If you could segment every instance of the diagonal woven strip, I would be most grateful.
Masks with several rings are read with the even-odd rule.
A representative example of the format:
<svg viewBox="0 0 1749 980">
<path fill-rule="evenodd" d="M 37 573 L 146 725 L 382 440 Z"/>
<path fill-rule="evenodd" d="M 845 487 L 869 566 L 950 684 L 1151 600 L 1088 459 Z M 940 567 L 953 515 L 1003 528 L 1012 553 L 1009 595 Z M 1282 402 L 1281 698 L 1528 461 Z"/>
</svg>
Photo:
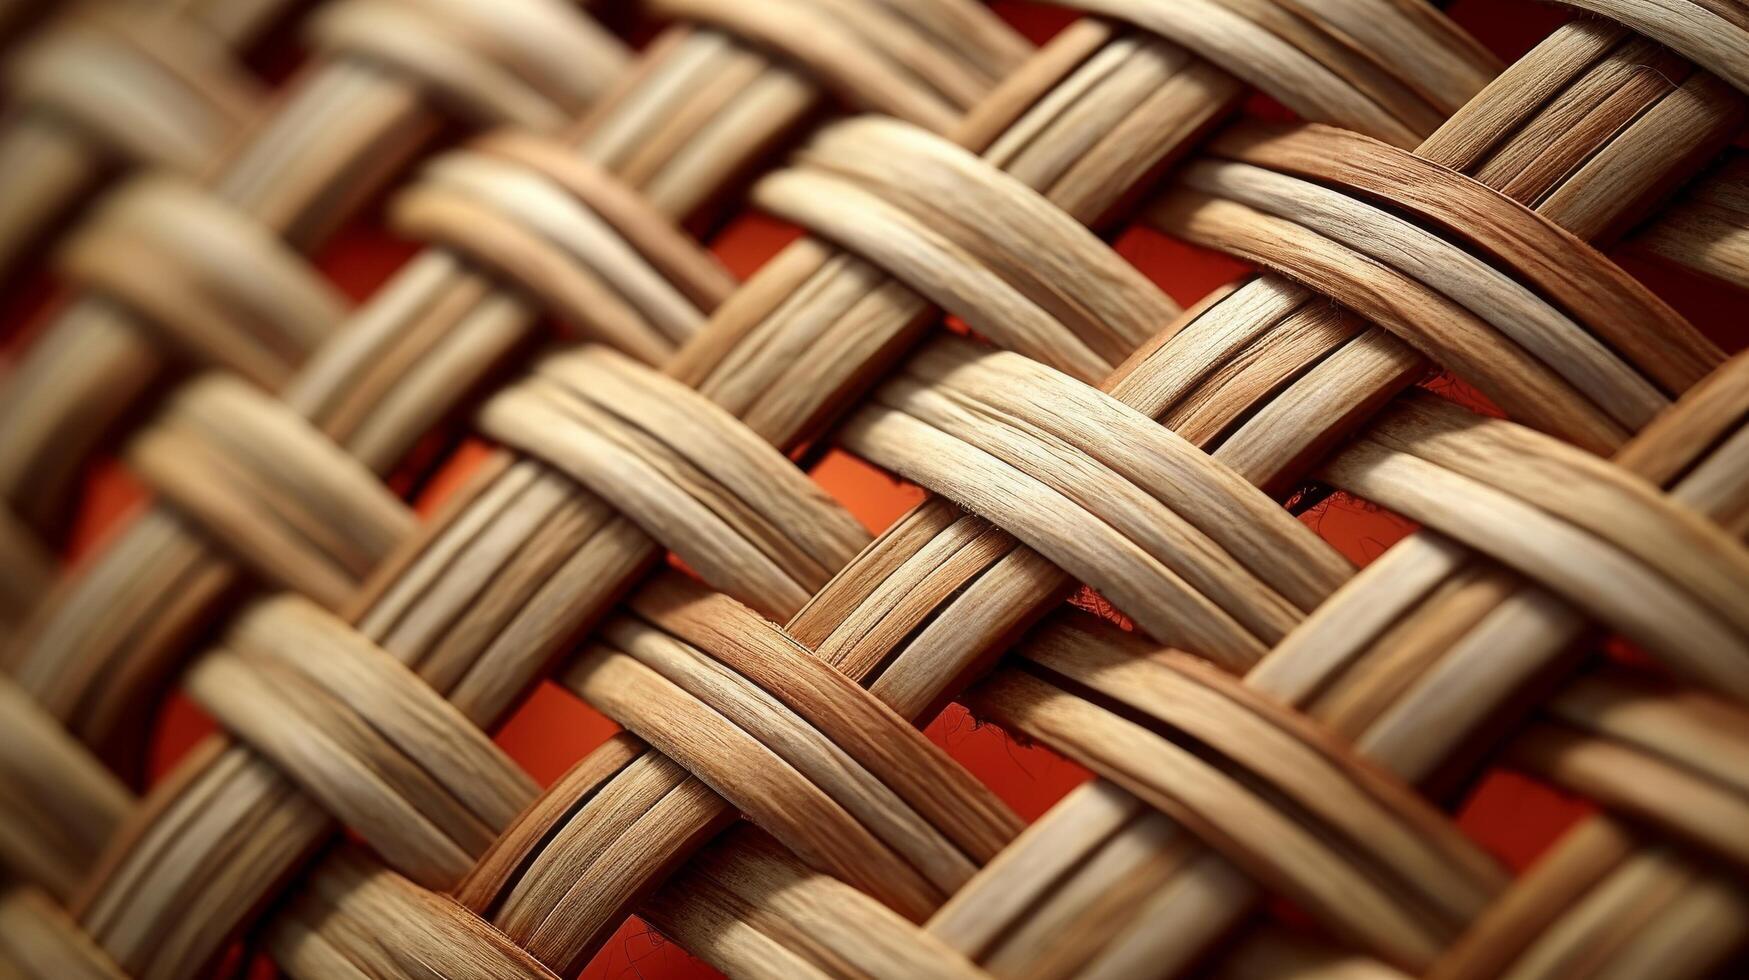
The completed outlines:
<svg viewBox="0 0 1749 980">
<path fill-rule="evenodd" d="M 574 976 L 633 915 L 732 976 L 1142 977 L 1176 975 L 1705 976 L 1741 967 L 1749 917 L 1749 370 L 1601 249 L 1625 248 L 1745 286 L 1740 130 L 1749 83 L 1749 7 L 1738 0 L 1592 1 L 1509 67 L 1422 0 L 1093 0 L 1038 50 L 973 0 L 658 0 L 646 11 L 666 25 L 638 54 L 559 0 L 329 0 L 298 14 L 315 52 L 271 100 L 236 62 L 289 12 L 273 0 L 196 0 L 54 21 L 9 51 L 19 109 L 0 129 L 0 260 L 10 269 L 66 223 L 55 270 L 72 290 L 0 383 L 0 969 L 32 977 L 184 977 L 220 971 L 240 940 L 294 976 Z M 1031 824 L 916 728 L 952 702 L 1093 774 Z M 1587 812 L 1516 876 L 1467 835 L 1455 792 L 1498 765 L 1587 800 Z M 548 678 L 623 728 L 543 790 L 489 737 Z M 397 182 L 384 213 L 423 249 L 354 309 L 305 257 Z M 1100 237 L 1137 223 L 1262 269 L 1183 308 Z M 80 472 L 113 449 L 150 495 L 86 560 L 54 568 Z M 924 500 L 874 538 L 801 467 L 835 446 L 921 486 Z M 803 231 L 741 284 L 691 235 L 739 196 Z M 1293 512 L 1339 490 L 1420 525 L 1359 568 Z M 145 787 L 139 763 L 169 689 L 182 688 L 220 728 Z M 469 433 L 490 442 L 465 483 L 424 514 L 402 497 L 423 449 Z M 1064 600 L 1088 586 L 1118 611 L 1109 623 Z M 1479 394 L 1440 398 L 1449 375 Z"/>
</svg>

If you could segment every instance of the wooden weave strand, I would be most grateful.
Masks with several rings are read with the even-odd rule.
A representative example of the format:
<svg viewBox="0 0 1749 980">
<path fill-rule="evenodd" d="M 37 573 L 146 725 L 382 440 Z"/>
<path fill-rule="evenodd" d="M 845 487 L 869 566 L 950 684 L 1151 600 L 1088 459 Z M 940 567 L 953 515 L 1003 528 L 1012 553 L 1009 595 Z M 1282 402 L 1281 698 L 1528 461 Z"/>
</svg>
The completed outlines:
<svg viewBox="0 0 1749 980">
<path fill-rule="evenodd" d="M 44 17 L 5 51 L 17 110 L 0 123 L 0 272 L 45 268 L 72 288 L 0 382 L 0 972 L 51 978 L 210 974 L 242 938 L 293 976 L 574 976 L 633 914 L 732 976 L 1136 977 L 1177 975 L 1704 976 L 1742 966 L 1749 919 L 1749 353 L 1730 357 L 1611 256 L 1658 257 L 1736 288 L 1749 284 L 1740 133 L 1749 86 L 1749 7 L 1738 0 L 1594 0 L 1509 67 L 1422 0 L 1096 0 L 1038 50 L 974 0 L 658 0 L 644 12 L 666 25 L 635 55 L 586 13 L 554 0 L 191 0 Z M 1094 773 L 1029 826 L 917 728 L 951 702 Z M 1451 792 L 1496 763 L 1589 801 L 1588 813 L 1516 877 L 1465 835 Z M 489 738 L 542 678 L 556 681 L 623 728 L 543 791 Z M 1100 237 L 1135 222 L 1263 269 L 1182 309 Z M 377 200 L 421 251 L 354 307 L 305 258 Z M 835 445 L 921 486 L 926 498 L 874 539 L 796 463 Z M 79 474 L 112 449 L 150 496 L 84 561 L 56 568 Z M 1359 569 L 1283 505 L 1340 490 L 1420 525 Z M 739 283 L 691 235 L 735 195 L 800 226 L 804 234 Z M 421 448 L 465 432 L 492 443 L 466 483 L 424 515 L 391 489 Z M 170 687 L 182 687 L 221 728 L 142 790 L 139 758 Z M 313 53 L 272 99 L 242 66 L 270 26 L 297 21 Z M 1121 629 L 1064 600 L 1086 586 L 1121 612 Z M 1298 119 L 1244 119 L 1258 93 Z M 1439 397 L 1440 371 L 1476 388 L 1475 400 Z"/>
</svg>

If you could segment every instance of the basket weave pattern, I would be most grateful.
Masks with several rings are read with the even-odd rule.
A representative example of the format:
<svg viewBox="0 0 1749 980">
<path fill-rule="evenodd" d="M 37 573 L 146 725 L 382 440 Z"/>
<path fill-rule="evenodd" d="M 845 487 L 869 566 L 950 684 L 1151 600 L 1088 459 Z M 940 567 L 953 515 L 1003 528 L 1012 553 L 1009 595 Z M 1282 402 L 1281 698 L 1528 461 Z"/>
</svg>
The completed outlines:
<svg viewBox="0 0 1749 980">
<path fill-rule="evenodd" d="M 1564 0 L 1580 14 L 1507 66 L 1422 0 L 1064 0 L 1082 15 L 1037 49 L 973 0 L 649 0 L 662 29 L 638 51 L 562 0 L 157 0 L 0 23 L 13 111 L 0 120 L 0 267 L 14 276 L 48 252 L 69 293 L 0 379 L 0 970 L 41 977 L 183 977 L 211 972 L 245 935 L 292 976 L 574 976 L 632 914 L 732 976 L 1144 977 L 1206 969 L 1241 976 L 1704 976 L 1731 963 L 1749 931 L 1749 359 L 1730 358 L 1600 249 L 1617 247 L 1749 289 L 1749 172 L 1735 149 L 1749 89 L 1749 6 L 1738 0 Z M 1509 876 L 1441 807 L 1485 762 L 1510 765 L 1595 806 L 1525 873 Z M 918 729 L 950 701 L 1095 773 L 1030 826 Z M 548 677 L 624 728 L 543 791 L 489 736 Z M 1099 236 L 1138 222 L 1260 270 L 1183 309 Z M 419 253 L 355 305 L 307 257 L 376 200 Z M 930 494 L 875 539 L 798 464 L 835 445 Z M 59 569 L 70 502 L 91 460 L 113 449 L 151 493 L 91 556 Z M 1360 570 L 1282 504 L 1334 489 L 1412 519 L 1420 528 Z M 685 231 L 736 195 L 806 232 L 740 283 Z M 177 685 L 221 727 L 143 794 L 132 783 L 153 713 Z M 459 433 L 489 444 L 465 484 L 420 514 L 389 483 Z M 296 27 L 311 54 L 273 94 L 242 64 L 267 33 Z M 1123 615 L 1121 626 L 1065 601 L 1087 586 Z M 1424 383 L 1448 372 L 1478 393 L 1460 403 Z M 1246 110 L 1255 93 L 1288 110 L 1291 123 Z"/>
</svg>

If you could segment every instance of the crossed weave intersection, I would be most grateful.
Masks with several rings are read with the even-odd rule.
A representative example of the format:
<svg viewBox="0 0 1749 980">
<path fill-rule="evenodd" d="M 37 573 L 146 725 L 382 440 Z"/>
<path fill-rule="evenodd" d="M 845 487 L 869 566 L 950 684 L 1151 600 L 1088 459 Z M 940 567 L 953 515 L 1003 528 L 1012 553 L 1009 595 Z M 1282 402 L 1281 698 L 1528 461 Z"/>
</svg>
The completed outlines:
<svg viewBox="0 0 1749 980">
<path fill-rule="evenodd" d="M 1749 851 L 1749 372 L 1599 251 L 1617 243 L 1749 287 L 1749 194 L 1734 150 L 1749 84 L 1749 8 L 1736 0 L 1598 0 L 1509 67 L 1420 0 L 1081 0 L 1080 17 L 1037 50 L 969 0 L 654 0 L 665 28 L 638 53 L 559 0 L 189 0 L 87 10 L 6 32 L 14 109 L 0 134 L 0 261 L 15 270 L 49 247 L 74 296 L 29 343 L 0 386 L 1 690 L 0 965 L 21 975 L 182 977 L 212 971 L 244 934 L 293 976 L 574 975 L 631 914 L 730 975 L 1164 976 L 1201 969 L 1240 975 L 1705 975 L 1729 967 L 1747 931 Z M 1505 762 L 1597 806 L 1516 880 L 1454 826 L 1438 787 Z M 951 701 L 1096 773 L 1030 827 L 914 728 Z M 625 729 L 542 792 L 488 737 L 539 678 L 553 677 Z M 1138 221 L 1265 269 L 1182 310 L 1094 233 Z M 392 184 L 391 221 L 425 248 L 355 308 L 303 258 Z M 1308 480 L 1380 504 L 1423 528 L 1358 572 L 1278 502 Z M 152 489 L 149 502 L 84 562 L 54 567 L 71 485 L 109 447 Z M 834 444 L 932 493 L 875 540 L 795 465 Z M 736 194 L 808 232 L 739 284 L 681 225 Z M 223 728 L 141 797 L 126 783 L 152 712 L 175 683 Z M 477 432 L 495 448 L 436 514 L 417 516 L 383 481 L 452 432 Z M 296 20 L 311 60 L 270 97 L 242 66 L 243 51 Z M 1431 395 L 1419 383 L 1438 367 L 1476 388 L 1501 418 Z M 1134 623 L 1125 631 L 1063 602 L 1084 583 Z M 1298 118 L 1266 125 L 1239 109 L 1257 91 Z M 1638 652 L 1599 656 L 1610 635 Z"/>
</svg>

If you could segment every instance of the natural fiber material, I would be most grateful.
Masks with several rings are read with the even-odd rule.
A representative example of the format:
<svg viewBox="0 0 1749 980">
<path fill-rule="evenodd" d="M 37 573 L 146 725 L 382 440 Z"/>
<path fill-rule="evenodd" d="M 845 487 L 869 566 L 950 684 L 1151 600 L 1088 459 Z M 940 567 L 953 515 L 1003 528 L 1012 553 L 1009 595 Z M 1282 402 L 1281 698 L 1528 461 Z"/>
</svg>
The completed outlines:
<svg viewBox="0 0 1749 980">
<path fill-rule="evenodd" d="M 1749 6 L 1737 0 L 1594 0 L 1508 66 L 1423 0 L 1093 0 L 1038 49 L 974 0 L 658 0 L 639 13 L 663 25 L 639 52 L 562 0 L 183 0 L 0 17 L 12 108 L 0 121 L 0 267 L 65 288 L 0 383 L 0 973 L 48 977 L 199 976 L 257 950 L 296 977 L 573 976 L 632 915 L 732 976 L 1156 977 L 1201 970 L 1234 976 L 1687 977 L 1741 969 L 1749 909 L 1749 359 L 1727 355 L 1633 272 L 1653 259 L 1749 289 L 1749 194 L 1738 150 L 1749 89 Z M 951 703 L 1094 774 L 1030 825 L 918 728 Z M 1499 766 L 1587 801 L 1584 815 L 1516 876 L 1464 831 L 1455 792 Z M 622 728 L 543 791 L 491 737 L 540 680 L 554 680 Z M 1137 224 L 1258 268 L 1184 309 L 1106 242 Z M 356 306 L 307 258 L 374 205 L 419 251 Z M 836 446 L 923 488 L 925 499 L 875 538 L 801 466 Z M 146 487 L 145 500 L 82 560 L 59 567 L 82 475 L 113 455 Z M 1418 528 L 1359 568 L 1295 512 L 1338 491 L 1412 520 Z M 691 234 L 740 200 L 804 232 L 740 283 Z M 180 688 L 219 728 L 147 787 L 138 778 L 153 719 Z M 415 508 L 410 486 L 462 435 L 488 445 L 438 506 Z M 299 30 L 310 54 L 272 96 L 247 61 L 276 30 Z M 1065 601 L 1086 586 L 1115 614 Z"/>
</svg>

